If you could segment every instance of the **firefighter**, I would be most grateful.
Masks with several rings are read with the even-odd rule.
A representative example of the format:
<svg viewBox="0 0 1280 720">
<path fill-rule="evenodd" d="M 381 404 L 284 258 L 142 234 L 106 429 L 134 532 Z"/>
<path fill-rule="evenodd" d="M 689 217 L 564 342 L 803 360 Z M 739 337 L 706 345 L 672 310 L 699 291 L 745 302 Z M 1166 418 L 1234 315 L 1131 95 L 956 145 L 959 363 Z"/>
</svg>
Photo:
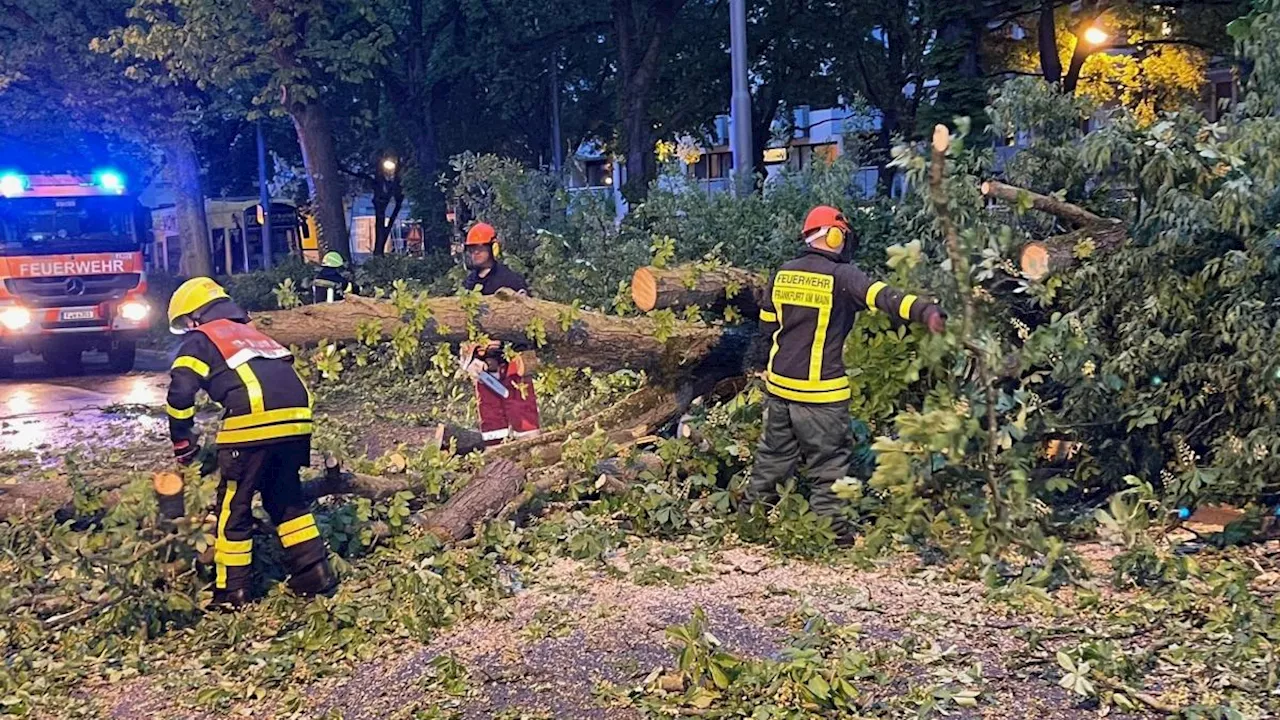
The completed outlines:
<svg viewBox="0 0 1280 720">
<path fill-rule="evenodd" d="M 831 206 L 817 206 L 807 215 L 801 234 L 806 247 L 798 258 L 785 263 L 768 284 L 760 313 L 761 331 L 773 339 L 766 372 L 763 428 L 747 493 L 748 502 L 776 499 L 776 488 L 790 478 L 802 461 L 811 484 L 810 505 L 816 513 L 830 517 L 839 543 L 848 545 L 854 539 L 832 484 L 848 475 L 852 455 L 849 406 L 851 387 L 843 360 L 844 344 L 860 310 L 881 311 L 901 320 L 925 324 L 931 332 L 940 333 L 945 330 L 945 316 L 936 304 L 875 282 L 850 260 L 858 242 L 843 214 Z"/>
<path fill-rule="evenodd" d="M 341 254 L 331 250 L 323 257 L 320 271 L 312 282 L 313 302 L 318 304 L 324 302 L 332 303 L 342 299 L 345 294 L 356 292 L 353 284 L 345 271 L 345 261 Z"/>
<path fill-rule="evenodd" d="M 520 352 L 508 361 L 499 342 L 492 342 L 485 348 L 467 342 L 462 345 L 459 358 L 460 366 L 475 382 L 483 440 L 488 447 L 499 444 L 509 437 L 522 438 L 536 436 L 540 431 L 540 419 L 531 376 L 534 360 L 532 351 L 518 346 Z M 481 295 L 492 295 L 500 289 L 506 288 L 523 295 L 528 295 L 527 285 L 524 278 L 499 261 L 501 250 L 494 227 L 479 221 L 468 230 L 464 245 L 464 262 L 471 271 L 463 284 L 467 291 L 479 288 Z"/>
<path fill-rule="evenodd" d="M 216 437 L 220 481 L 217 493 L 214 605 L 222 609 L 238 608 L 251 600 L 254 519 L 251 511 L 254 493 L 260 493 L 265 508 L 276 528 L 287 558 L 290 587 L 301 596 L 329 593 L 338 585 L 315 520 L 301 494 L 300 469 L 310 464 L 310 438 L 312 430 L 312 396 L 292 365 L 292 356 L 286 348 L 248 324 L 249 316 L 231 300 L 223 288 L 209 278 L 194 278 L 180 285 L 169 302 L 168 315 L 171 331 L 184 337 L 171 368 L 167 404 L 173 451 L 179 464 L 189 465 L 200 451 L 200 439 L 194 427 L 196 392 L 203 390 L 224 409 L 224 422 Z"/>
</svg>

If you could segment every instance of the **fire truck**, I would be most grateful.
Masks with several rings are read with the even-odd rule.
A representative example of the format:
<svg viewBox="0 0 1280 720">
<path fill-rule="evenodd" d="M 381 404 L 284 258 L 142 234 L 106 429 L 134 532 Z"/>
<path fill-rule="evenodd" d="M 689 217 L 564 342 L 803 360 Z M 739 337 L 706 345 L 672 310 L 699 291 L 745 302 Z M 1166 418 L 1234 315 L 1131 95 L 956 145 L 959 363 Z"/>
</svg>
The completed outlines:
<svg viewBox="0 0 1280 720">
<path fill-rule="evenodd" d="M 0 171 L 0 376 L 12 374 L 15 356 L 25 352 L 37 353 L 59 374 L 74 374 L 80 370 L 83 351 L 105 351 L 111 371 L 128 372 L 134 365 L 137 340 L 148 328 L 152 310 L 145 298 L 146 286 L 137 201 L 127 190 L 124 176 L 114 170 L 102 170 L 90 175 L 39 175 Z"/>
</svg>

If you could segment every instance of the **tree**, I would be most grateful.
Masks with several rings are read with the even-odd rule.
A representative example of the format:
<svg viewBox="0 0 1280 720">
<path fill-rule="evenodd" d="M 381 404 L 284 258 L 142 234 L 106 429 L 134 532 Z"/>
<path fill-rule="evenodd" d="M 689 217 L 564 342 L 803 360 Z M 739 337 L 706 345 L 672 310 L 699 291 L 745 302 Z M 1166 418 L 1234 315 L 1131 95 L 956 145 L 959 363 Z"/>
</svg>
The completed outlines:
<svg viewBox="0 0 1280 720">
<path fill-rule="evenodd" d="M 667 42 L 681 10 L 689 0 L 610 0 L 610 13 L 617 56 L 618 98 L 621 143 L 626 161 L 627 180 L 624 190 L 629 198 L 642 199 L 656 173 L 654 153 L 655 137 L 650 108 Z"/>
<path fill-rule="evenodd" d="M 179 233 L 182 239 L 181 272 L 188 275 L 208 275 L 212 273 L 199 163 L 191 133 L 203 99 L 195 88 L 178 85 L 159 87 L 127 78 L 122 67 L 91 49 L 93 39 L 124 20 L 128 5 L 121 2 L 47 2 L 40 0 L 6 2 L 0 15 L 0 42 L 4 81 L 0 83 L 0 110 L 8 119 L 7 128 L 52 147 L 48 132 L 51 128 L 108 135 L 134 147 L 134 154 L 148 157 L 156 148 L 162 152 L 165 171 L 171 174 L 176 191 Z"/>
<path fill-rule="evenodd" d="M 350 257 L 340 160 L 329 103 L 338 104 L 353 94 L 351 89 L 371 80 L 394 36 L 365 5 L 335 0 L 137 0 L 131 13 L 133 23 L 111 34 L 116 57 L 132 61 L 136 71 L 140 60 L 160 62 L 169 81 L 191 80 L 232 93 L 244 92 L 251 116 L 266 111 L 287 113 L 295 126 L 323 247 Z"/>
<path fill-rule="evenodd" d="M 925 80 L 926 52 L 932 33 L 925 21 L 923 0 L 909 0 L 884 7 L 860 6 L 846 14 L 840 27 L 846 49 L 837 56 L 834 72 L 839 78 L 846 95 L 861 97 L 879 113 L 880 125 L 876 138 L 875 160 L 880 172 L 880 183 L 886 189 L 892 186 L 893 172 L 889 164 L 892 147 L 898 135 L 918 136 L 916 123 L 921 104 L 925 99 Z"/>
<path fill-rule="evenodd" d="M 967 116 L 980 123 L 987 98 L 987 81 L 983 66 L 982 46 L 989 32 L 988 27 L 993 8 L 981 0 L 928 0 L 922 4 L 921 11 L 924 21 L 934 34 L 931 38 L 926 64 L 926 77 L 937 82 L 932 105 L 928 106 L 921 124 L 929 128 L 936 123 L 950 124 L 957 116 Z"/>
<path fill-rule="evenodd" d="M 1004 21 L 1032 28 L 1027 40 L 1007 42 L 996 51 L 1011 72 L 1031 75 L 1037 68 L 1046 81 L 1069 94 L 1078 94 L 1100 103 L 1117 103 L 1136 111 L 1149 122 L 1158 110 L 1178 107 L 1198 100 L 1211 56 L 1229 54 L 1230 41 L 1225 32 L 1227 22 L 1242 13 L 1246 4 L 1235 0 L 1213 0 L 1197 3 L 1155 3 L 1144 0 L 1094 0 L 1076 5 L 1050 0 L 1034 3 L 1010 2 Z M 1102 39 L 1087 40 L 1088 31 L 1099 32 Z"/>
</svg>

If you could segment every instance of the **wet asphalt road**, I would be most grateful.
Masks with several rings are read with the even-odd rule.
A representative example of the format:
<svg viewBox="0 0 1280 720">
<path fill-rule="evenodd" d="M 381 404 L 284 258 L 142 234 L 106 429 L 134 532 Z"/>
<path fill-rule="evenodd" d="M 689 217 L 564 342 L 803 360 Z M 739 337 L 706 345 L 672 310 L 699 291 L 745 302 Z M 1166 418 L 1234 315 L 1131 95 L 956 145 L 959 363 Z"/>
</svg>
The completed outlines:
<svg viewBox="0 0 1280 720">
<path fill-rule="evenodd" d="M 109 411 L 129 406 L 163 407 L 167 385 L 165 358 L 161 354 L 140 352 L 134 372 L 124 375 L 108 373 L 105 366 L 105 357 L 87 353 L 84 374 L 74 377 L 54 377 L 43 364 L 30 358 L 20 359 L 14 379 L 0 380 L 0 451 L 40 450 L 55 455 L 59 450 L 96 443 L 117 444 L 124 434 L 136 431 L 140 424 L 148 430 L 163 419 Z"/>
</svg>

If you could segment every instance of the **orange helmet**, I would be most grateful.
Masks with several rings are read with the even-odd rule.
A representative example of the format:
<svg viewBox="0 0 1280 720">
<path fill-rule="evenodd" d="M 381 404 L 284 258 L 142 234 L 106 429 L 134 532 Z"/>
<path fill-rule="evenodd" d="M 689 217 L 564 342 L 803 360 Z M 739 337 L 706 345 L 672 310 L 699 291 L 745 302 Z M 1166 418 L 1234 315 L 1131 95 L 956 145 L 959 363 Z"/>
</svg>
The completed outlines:
<svg viewBox="0 0 1280 720">
<path fill-rule="evenodd" d="M 825 205 L 820 205 L 812 209 L 808 214 L 805 220 L 802 232 L 805 235 L 821 229 L 834 227 L 839 228 L 843 233 L 848 233 L 850 228 L 847 220 L 839 210 L 833 207 Z"/>
<path fill-rule="evenodd" d="M 496 230 L 489 224 L 482 222 L 478 222 L 469 229 L 465 241 L 466 246 L 493 244 L 496 240 Z"/>
</svg>

